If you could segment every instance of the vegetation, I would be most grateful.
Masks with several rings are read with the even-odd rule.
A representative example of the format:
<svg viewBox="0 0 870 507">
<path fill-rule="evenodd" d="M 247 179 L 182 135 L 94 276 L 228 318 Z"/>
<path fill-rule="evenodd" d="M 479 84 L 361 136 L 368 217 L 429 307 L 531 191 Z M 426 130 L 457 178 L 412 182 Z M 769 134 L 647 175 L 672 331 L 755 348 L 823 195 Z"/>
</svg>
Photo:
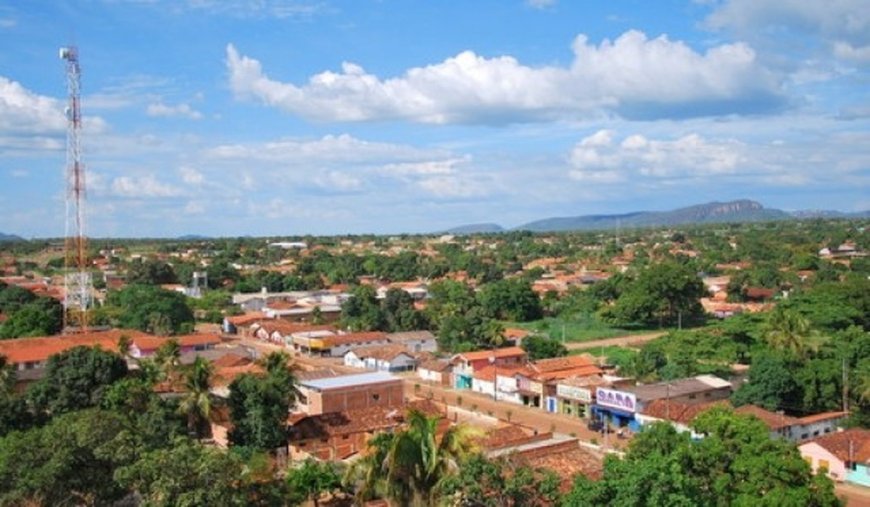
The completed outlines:
<svg viewBox="0 0 870 507">
<path fill-rule="evenodd" d="M 770 439 L 767 427 L 758 419 L 736 415 L 724 409 L 712 409 L 700 415 L 693 424 L 694 430 L 706 437 L 694 442 L 687 433 L 679 433 L 668 423 L 656 423 L 634 438 L 624 459 L 610 456 L 605 460 L 604 477 L 599 481 L 591 481 L 581 476 L 577 478 L 572 489 L 563 502 L 565 506 L 623 505 L 628 506 L 689 505 L 707 506 L 724 505 L 769 505 L 836 506 L 841 504 L 834 494 L 832 481 L 823 475 L 813 476 L 807 463 L 802 460 L 795 446 L 782 440 Z"/>
</svg>

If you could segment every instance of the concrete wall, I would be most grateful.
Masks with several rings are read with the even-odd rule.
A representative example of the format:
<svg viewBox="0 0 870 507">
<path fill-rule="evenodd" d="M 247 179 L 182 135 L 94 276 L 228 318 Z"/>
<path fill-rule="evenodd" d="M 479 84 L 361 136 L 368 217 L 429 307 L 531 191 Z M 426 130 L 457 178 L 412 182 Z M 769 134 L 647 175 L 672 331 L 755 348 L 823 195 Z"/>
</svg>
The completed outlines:
<svg viewBox="0 0 870 507">
<path fill-rule="evenodd" d="M 846 470 L 843 462 L 824 448 L 814 442 L 809 442 L 798 447 L 802 457 L 811 465 L 813 473 L 818 473 L 823 466 L 828 470 L 827 474 L 831 479 L 841 482 L 845 480 L 846 476 Z"/>
</svg>

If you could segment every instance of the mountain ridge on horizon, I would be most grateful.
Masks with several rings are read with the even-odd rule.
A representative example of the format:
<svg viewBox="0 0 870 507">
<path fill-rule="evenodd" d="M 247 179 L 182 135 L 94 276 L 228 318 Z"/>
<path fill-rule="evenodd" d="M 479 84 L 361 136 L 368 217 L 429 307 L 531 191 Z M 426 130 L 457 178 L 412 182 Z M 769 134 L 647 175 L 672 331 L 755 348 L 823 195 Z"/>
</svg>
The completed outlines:
<svg viewBox="0 0 870 507">
<path fill-rule="evenodd" d="M 449 229 L 443 232 L 456 234 L 490 233 L 525 230 L 535 232 L 550 232 L 611 229 L 618 227 L 630 228 L 730 222 L 749 222 L 777 220 L 817 218 L 865 218 L 870 216 L 870 211 L 849 213 L 832 210 L 807 210 L 785 211 L 774 208 L 766 208 L 759 202 L 747 198 L 722 202 L 716 201 L 688 206 L 665 211 L 637 211 L 614 214 L 595 214 L 572 216 L 552 217 L 536 220 L 509 228 L 493 223 L 468 224 Z"/>
</svg>

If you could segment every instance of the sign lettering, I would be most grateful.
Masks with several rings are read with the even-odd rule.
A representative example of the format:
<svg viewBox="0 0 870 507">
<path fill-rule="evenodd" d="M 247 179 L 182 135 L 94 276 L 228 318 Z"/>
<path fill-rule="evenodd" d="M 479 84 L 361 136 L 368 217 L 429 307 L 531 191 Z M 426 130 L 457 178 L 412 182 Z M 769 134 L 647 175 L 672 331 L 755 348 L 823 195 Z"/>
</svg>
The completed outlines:
<svg viewBox="0 0 870 507">
<path fill-rule="evenodd" d="M 634 412 L 636 407 L 636 398 L 633 393 L 623 392 L 599 387 L 596 391 L 597 404 L 601 406 L 610 407 L 630 412 Z"/>
</svg>

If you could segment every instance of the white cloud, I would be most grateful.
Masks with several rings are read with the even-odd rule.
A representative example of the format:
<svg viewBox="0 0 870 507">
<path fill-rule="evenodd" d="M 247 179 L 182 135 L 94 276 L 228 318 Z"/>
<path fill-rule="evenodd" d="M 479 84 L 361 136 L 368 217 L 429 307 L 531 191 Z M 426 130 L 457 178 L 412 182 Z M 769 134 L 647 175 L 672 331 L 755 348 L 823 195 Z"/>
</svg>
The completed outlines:
<svg viewBox="0 0 870 507">
<path fill-rule="evenodd" d="M 554 6 L 557 2 L 557 0 L 526 0 L 527 5 L 534 8 L 539 9 L 543 9 L 548 8 Z"/>
<path fill-rule="evenodd" d="M 362 179 L 350 174 L 340 171 L 330 171 L 325 174 L 316 178 L 315 181 L 318 185 L 325 189 L 343 191 L 353 191 L 361 189 L 363 185 Z"/>
<path fill-rule="evenodd" d="M 419 187 L 437 197 L 444 198 L 467 198 L 486 195 L 488 193 L 485 186 L 479 182 L 474 181 L 454 175 L 442 175 L 424 178 L 417 183 Z"/>
<path fill-rule="evenodd" d="M 862 47 L 856 47 L 847 42 L 841 41 L 836 41 L 834 44 L 834 53 L 838 58 L 863 63 L 870 63 L 870 45 L 866 45 Z"/>
<path fill-rule="evenodd" d="M 110 187 L 111 194 L 122 197 L 141 198 L 157 198 L 176 197 L 182 195 L 181 190 L 169 184 L 158 181 L 153 175 L 140 176 L 142 177 L 124 176 L 118 177 L 113 180 Z"/>
<path fill-rule="evenodd" d="M 304 139 L 289 139 L 260 143 L 221 145 L 207 151 L 207 156 L 212 159 L 233 160 L 250 160 L 296 164 L 303 164 L 331 162 L 342 162 L 358 164 L 372 164 L 424 160 L 444 153 L 439 150 L 424 150 L 407 145 L 403 145 L 365 141 L 346 134 L 340 135 L 327 135 L 319 139 L 310 140 Z"/>
<path fill-rule="evenodd" d="M 201 172 L 194 168 L 189 166 L 183 166 L 179 168 L 179 170 L 183 182 L 190 185 L 201 185 L 204 181 L 204 176 Z"/>
<path fill-rule="evenodd" d="M 811 35 L 820 38 L 836 57 L 867 63 L 870 50 L 870 12 L 866 0 L 833 0 L 824 2 L 800 0 L 727 0 L 717 7 L 707 19 L 707 24 L 715 29 L 729 29 L 744 39 L 771 42 L 777 44 L 786 41 L 791 52 L 813 47 L 813 44 L 790 44 L 790 34 Z"/>
<path fill-rule="evenodd" d="M 388 164 L 379 169 L 380 174 L 401 177 L 401 176 L 424 175 L 437 175 L 452 174 L 456 172 L 456 166 L 462 164 L 470 163 L 471 157 L 467 155 L 463 157 L 416 162 Z"/>
<path fill-rule="evenodd" d="M 616 183 L 634 176 L 653 178 L 688 178 L 736 173 L 744 159 L 745 144 L 733 140 L 719 141 L 709 141 L 694 133 L 671 140 L 654 140 L 637 134 L 626 137 L 621 143 L 614 142 L 612 131 L 601 130 L 583 139 L 576 144 L 570 155 L 570 161 L 574 169 L 568 174 L 575 180 L 599 183 Z"/>
<path fill-rule="evenodd" d="M 551 66 L 529 67 L 508 56 L 488 58 L 466 51 L 433 65 L 408 69 L 402 76 L 386 79 L 370 74 L 357 64 L 343 63 L 341 72 L 326 71 L 311 77 L 306 84 L 300 86 L 271 79 L 263 70 L 260 61 L 240 54 L 232 44 L 227 46 L 227 62 L 231 87 L 237 97 L 253 99 L 311 119 L 325 121 L 357 121 L 399 119 L 425 123 L 503 123 L 565 117 L 582 119 L 606 110 L 630 117 L 698 116 L 765 111 L 781 105 L 780 83 L 776 76 L 758 64 L 754 51 L 744 43 L 726 44 L 698 53 L 682 42 L 669 40 L 665 35 L 651 40 L 639 31 L 628 31 L 614 41 L 605 40 L 598 46 L 590 45 L 585 36 L 579 35 L 573 43 L 574 59 L 569 67 Z"/>
<path fill-rule="evenodd" d="M 62 133 L 66 127 L 66 120 L 63 114 L 63 105 L 59 100 L 34 93 L 26 89 L 19 83 L 0 76 L 0 132 L 4 133 L 25 134 L 43 134 Z"/>
<path fill-rule="evenodd" d="M 156 117 L 181 117 L 196 120 L 201 119 L 203 115 L 198 111 L 192 108 L 189 104 L 183 103 L 173 106 L 167 105 L 161 102 L 149 104 L 146 111 L 149 116 Z"/>
</svg>

